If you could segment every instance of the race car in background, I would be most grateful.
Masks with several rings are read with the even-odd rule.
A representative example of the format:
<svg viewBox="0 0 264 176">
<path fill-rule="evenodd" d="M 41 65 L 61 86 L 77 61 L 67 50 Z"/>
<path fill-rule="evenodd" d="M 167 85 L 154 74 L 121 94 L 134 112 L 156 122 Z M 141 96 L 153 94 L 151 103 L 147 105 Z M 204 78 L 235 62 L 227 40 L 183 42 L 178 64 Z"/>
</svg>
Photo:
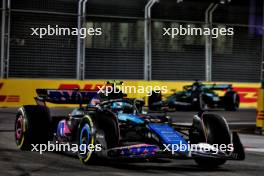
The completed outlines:
<svg viewBox="0 0 264 176">
<path fill-rule="evenodd" d="M 47 144 L 49 140 L 55 143 L 64 143 L 78 144 L 78 146 L 101 145 L 101 150 L 88 150 L 82 151 L 80 147 L 76 154 L 83 163 L 87 163 L 106 158 L 117 159 L 144 158 L 192 158 L 200 165 L 204 167 L 215 167 L 223 164 L 228 160 L 244 160 L 245 156 L 244 149 L 236 132 L 231 133 L 227 124 L 224 118 L 218 115 L 209 113 L 201 113 L 194 115 L 192 125 L 180 125 L 172 123 L 167 116 L 153 116 L 144 113 L 140 107 L 144 106 L 143 101 L 135 99 L 120 98 L 121 93 L 116 96 L 112 95 L 111 99 L 101 99 L 97 92 L 77 90 L 63 90 L 37 89 L 38 96 L 35 98 L 38 105 L 26 105 L 19 108 L 16 118 L 15 125 L 15 138 L 18 148 L 25 150 L 32 150 L 32 144 Z M 51 116 L 48 108 L 45 102 L 65 104 L 80 104 L 69 115 L 61 116 Z M 192 150 L 188 146 L 184 149 L 176 148 L 183 144 L 197 144 L 197 150 Z M 215 147 L 215 144 L 219 146 L 224 145 L 228 146 L 232 144 L 232 151 L 224 151 L 220 148 Z"/>
<path fill-rule="evenodd" d="M 162 102 L 162 95 L 154 92 L 152 94 L 148 99 L 149 110 L 156 110 L 154 111 L 160 110 L 165 107 L 170 109 L 183 110 L 196 110 L 198 111 L 203 110 L 207 110 L 210 108 L 223 108 L 228 111 L 235 111 L 239 108 L 240 102 L 240 98 L 237 92 L 233 90 L 232 85 L 228 84 L 203 84 L 200 82 L 196 81 L 191 85 L 187 85 L 183 87 L 183 91 L 177 92 L 169 96 Z M 220 96 L 216 91 L 225 91 L 224 95 Z"/>
</svg>

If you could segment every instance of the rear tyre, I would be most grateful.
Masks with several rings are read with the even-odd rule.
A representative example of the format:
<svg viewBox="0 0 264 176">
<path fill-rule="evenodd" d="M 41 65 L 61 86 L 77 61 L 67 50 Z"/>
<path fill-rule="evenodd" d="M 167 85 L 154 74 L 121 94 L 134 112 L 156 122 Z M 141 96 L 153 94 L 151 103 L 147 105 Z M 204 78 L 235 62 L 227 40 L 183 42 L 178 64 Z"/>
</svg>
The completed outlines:
<svg viewBox="0 0 264 176">
<path fill-rule="evenodd" d="M 225 120 L 220 116 L 212 114 L 205 114 L 202 116 L 202 120 L 203 128 L 202 126 L 203 131 L 200 131 L 204 137 L 204 140 L 200 141 L 201 142 L 205 142 L 209 144 L 218 144 L 219 147 L 221 144 L 225 144 L 226 146 L 231 143 L 231 139 L 230 135 L 229 128 Z M 197 157 L 195 158 L 194 158 L 196 163 L 201 166 L 203 167 L 210 168 L 214 168 L 225 163 L 226 159 L 207 158 L 201 157 Z"/>
<path fill-rule="evenodd" d="M 51 138 L 52 140 L 52 133 L 50 127 L 51 127 L 50 122 L 50 117 L 48 108 L 44 107 L 45 106 L 33 105 L 27 105 L 20 108 L 19 108 L 18 112 L 16 116 L 15 125 L 15 141 L 18 148 L 22 150 L 31 150 L 32 148 L 32 144 L 46 144 Z"/>
<path fill-rule="evenodd" d="M 234 111 L 238 110 L 240 103 L 240 98 L 238 94 L 236 92 L 232 91 L 228 91 L 224 96 L 224 106 L 225 110 L 230 111 Z"/>
</svg>

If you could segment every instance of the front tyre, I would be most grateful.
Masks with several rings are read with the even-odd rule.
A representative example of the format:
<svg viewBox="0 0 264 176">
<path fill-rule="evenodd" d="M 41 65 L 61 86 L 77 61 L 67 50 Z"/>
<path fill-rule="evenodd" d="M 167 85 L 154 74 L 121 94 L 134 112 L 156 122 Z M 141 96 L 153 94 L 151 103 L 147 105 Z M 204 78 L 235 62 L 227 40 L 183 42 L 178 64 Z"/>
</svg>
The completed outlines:
<svg viewBox="0 0 264 176">
<path fill-rule="evenodd" d="M 203 111 L 207 109 L 206 106 L 207 108 L 206 102 L 205 104 L 203 93 L 199 92 L 194 92 L 192 96 L 193 105 L 194 109 L 199 111 Z"/>
<path fill-rule="evenodd" d="M 77 141 L 79 148 L 78 156 L 82 163 L 86 164 L 90 162 L 98 162 L 100 157 L 106 156 L 106 149 L 108 149 L 113 148 L 117 146 L 119 142 L 119 131 L 117 122 L 115 118 L 114 114 L 111 113 L 107 111 L 107 112 L 96 113 L 92 113 L 83 117 L 79 125 L 78 130 L 78 136 Z M 94 150 L 85 150 L 85 145 L 87 149 L 92 149 Z"/>
<path fill-rule="evenodd" d="M 205 142 L 212 145 L 217 144 L 219 147 L 221 144 L 225 144 L 227 146 L 231 143 L 231 139 L 228 125 L 223 117 L 213 114 L 206 114 L 202 115 L 202 121 L 201 123 L 202 127 L 201 136 L 204 136 L 204 139 L 201 139 L 203 140 L 198 142 Z M 201 157 L 197 157 L 195 158 L 194 158 L 196 163 L 201 166 L 204 167 L 210 168 L 214 168 L 225 163 L 226 159 L 211 158 Z"/>
<path fill-rule="evenodd" d="M 162 105 L 161 103 L 158 103 L 162 101 L 162 97 L 161 93 L 157 93 L 153 91 L 152 93 L 148 98 L 148 102 L 149 110 L 156 111 L 161 109 Z"/>
</svg>

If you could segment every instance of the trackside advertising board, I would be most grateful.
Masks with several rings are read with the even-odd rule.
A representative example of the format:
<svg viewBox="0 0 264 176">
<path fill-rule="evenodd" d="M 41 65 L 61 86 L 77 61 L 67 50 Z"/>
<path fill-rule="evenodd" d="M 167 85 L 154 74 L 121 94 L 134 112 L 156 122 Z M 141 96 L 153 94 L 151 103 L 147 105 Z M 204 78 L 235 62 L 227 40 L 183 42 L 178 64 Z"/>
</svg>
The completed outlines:
<svg viewBox="0 0 264 176">
<path fill-rule="evenodd" d="M 6 79 L 0 80 L 0 107 L 17 107 L 23 105 L 32 104 L 36 104 L 34 98 L 36 95 L 36 88 L 59 89 L 61 90 L 66 89 L 73 89 L 96 90 L 100 87 L 104 86 L 107 80 L 86 80 L 82 81 L 76 80 L 57 80 L 23 79 Z M 124 80 L 123 86 L 127 86 L 144 88 L 145 92 L 137 92 L 129 93 L 128 96 L 130 98 L 142 98 L 146 100 L 149 92 L 153 87 L 157 86 L 166 89 L 166 93 L 162 95 L 167 96 L 176 91 L 181 91 L 185 85 L 191 85 L 193 82 L 182 82 L 160 81 L 138 81 Z M 260 84 L 256 83 L 233 83 L 217 82 L 213 83 L 220 84 L 233 84 L 234 90 L 238 92 L 240 96 L 241 104 L 241 108 L 256 108 L 257 104 L 257 94 Z M 50 106 L 65 106 L 63 105 L 59 105 L 47 104 Z M 220 95 L 224 94 L 224 91 L 218 91 Z"/>
</svg>

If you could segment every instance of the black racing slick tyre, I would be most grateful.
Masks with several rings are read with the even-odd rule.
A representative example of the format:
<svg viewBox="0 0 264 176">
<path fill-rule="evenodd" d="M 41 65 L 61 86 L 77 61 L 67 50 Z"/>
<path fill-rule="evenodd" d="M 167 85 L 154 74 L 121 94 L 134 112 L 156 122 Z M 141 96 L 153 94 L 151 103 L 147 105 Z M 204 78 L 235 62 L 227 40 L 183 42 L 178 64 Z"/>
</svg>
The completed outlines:
<svg viewBox="0 0 264 176">
<path fill-rule="evenodd" d="M 233 91 L 229 91 L 225 93 L 224 98 L 224 106 L 225 110 L 230 111 L 237 111 L 239 107 L 240 103 L 240 98 L 238 94 L 239 93 L 237 93 Z"/>
<path fill-rule="evenodd" d="M 85 152 L 79 148 L 79 150 L 79 155 L 78 153 L 79 158 L 82 163 L 86 164 L 90 162 L 98 162 L 97 158 L 103 155 L 104 151 L 106 151 L 106 149 L 113 148 L 117 146 L 119 141 L 119 134 L 118 125 L 116 121 L 112 118 L 111 114 L 105 113 L 94 113 L 96 114 L 85 115 L 81 121 L 78 128 L 78 139 L 77 137 L 78 145 L 80 147 L 82 145 L 86 146 L 87 149 L 89 145 L 95 149 L 93 150 L 86 150 L 86 152 Z"/>
<path fill-rule="evenodd" d="M 25 105 L 18 109 L 15 122 L 15 141 L 18 148 L 22 150 L 31 150 L 32 148 L 32 144 L 46 144 L 51 138 L 52 140 L 52 134 L 50 119 L 49 111 L 47 107 L 36 105 Z"/>
<path fill-rule="evenodd" d="M 231 140 L 229 128 L 224 118 L 220 116 L 213 114 L 204 114 L 202 117 L 202 128 L 203 130 L 201 132 L 204 137 L 203 141 L 199 141 L 201 142 L 205 142 L 209 144 L 213 145 L 217 144 L 219 146 L 224 143 L 227 147 L 230 143 L 231 145 Z M 214 168 L 225 163 L 226 159 L 213 158 L 199 157 L 195 157 L 195 162 L 199 165 L 203 167 L 210 168 Z"/>
<path fill-rule="evenodd" d="M 157 93 L 153 91 L 152 93 L 148 98 L 148 102 L 149 110 L 156 111 L 161 109 L 162 105 L 163 104 L 157 104 L 157 103 L 162 101 L 162 97 L 161 93 Z"/>
<path fill-rule="evenodd" d="M 107 148 L 113 148 L 117 146 L 118 146 L 119 142 L 119 129 L 117 119 L 111 112 L 109 112 L 107 111 L 97 115 L 96 119 L 97 127 L 98 129 L 103 131 L 105 133 L 105 137 L 104 137 L 106 142 Z"/>
<path fill-rule="evenodd" d="M 203 94 L 200 92 L 194 92 L 192 96 L 193 104 L 194 109 L 198 111 L 204 111 L 206 108 L 206 103 L 205 103 Z"/>
</svg>

